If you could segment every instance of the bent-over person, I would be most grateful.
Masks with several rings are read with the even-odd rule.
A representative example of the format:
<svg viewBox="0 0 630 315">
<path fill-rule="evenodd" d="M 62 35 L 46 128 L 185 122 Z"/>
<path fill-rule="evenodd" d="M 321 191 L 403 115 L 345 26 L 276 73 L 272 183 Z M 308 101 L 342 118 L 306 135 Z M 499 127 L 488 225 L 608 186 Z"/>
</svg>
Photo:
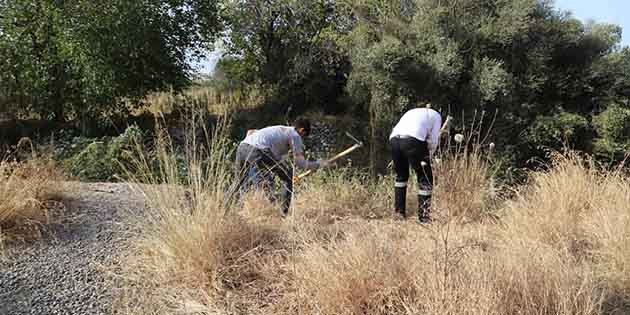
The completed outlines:
<svg viewBox="0 0 630 315">
<path fill-rule="evenodd" d="M 291 151 L 293 155 L 293 162 L 299 168 L 305 170 L 315 170 L 328 166 L 328 160 L 307 161 L 304 156 L 302 137 L 306 137 L 310 133 L 311 125 L 309 120 L 301 118 L 294 121 L 293 126 L 272 126 L 253 131 L 248 131 L 247 137 L 239 144 L 236 154 L 236 163 L 238 178 L 238 183 L 234 190 L 235 192 L 240 190 L 242 185 L 248 180 L 248 174 L 251 175 L 251 170 L 255 168 L 256 176 L 260 178 L 267 178 L 274 173 L 281 181 L 282 209 L 281 209 L 283 217 L 287 215 L 290 207 L 293 189 L 293 165 L 282 158 Z"/>
<path fill-rule="evenodd" d="M 439 135 L 442 122 L 441 115 L 436 111 L 430 108 L 416 108 L 406 112 L 393 129 L 390 138 L 392 157 L 396 176 L 395 185 L 395 211 L 399 217 L 406 218 L 406 200 L 407 184 L 410 173 L 409 168 L 414 169 L 418 182 L 418 223 L 430 223 L 431 201 L 433 182 L 433 176 L 431 164 L 431 157 L 439 143 Z"/>
</svg>

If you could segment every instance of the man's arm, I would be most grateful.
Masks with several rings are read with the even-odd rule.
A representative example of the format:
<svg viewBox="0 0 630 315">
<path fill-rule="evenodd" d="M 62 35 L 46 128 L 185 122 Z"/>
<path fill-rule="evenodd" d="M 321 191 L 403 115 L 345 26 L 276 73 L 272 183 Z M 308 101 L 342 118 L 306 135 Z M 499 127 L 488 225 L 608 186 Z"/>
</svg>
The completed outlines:
<svg viewBox="0 0 630 315">
<path fill-rule="evenodd" d="M 294 163 L 300 168 L 306 170 L 316 170 L 321 167 L 321 162 L 319 161 L 310 161 L 306 160 L 303 153 L 296 153 L 298 154 L 294 154 Z"/>
<path fill-rule="evenodd" d="M 292 153 L 293 151 L 294 162 L 297 167 L 306 170 L 316 170 L 323 166 L 321 161 L 309 161 L 305 159 L 302 140 L 300 136 L 297 134 L 291 137 L 291 144 L 290 142 Z"/>
<path fill-rule="evenodd" d="M 429 144 L 429 149 L 432 156 L 433 154 L 439 145 L 440 135 L 440 131 L 442 123 L 442 120 L 440 115 L 436 115 L 436 119 L 434 119 L 433 124 L 431 128 L 431 140 Z"/>
</svg>

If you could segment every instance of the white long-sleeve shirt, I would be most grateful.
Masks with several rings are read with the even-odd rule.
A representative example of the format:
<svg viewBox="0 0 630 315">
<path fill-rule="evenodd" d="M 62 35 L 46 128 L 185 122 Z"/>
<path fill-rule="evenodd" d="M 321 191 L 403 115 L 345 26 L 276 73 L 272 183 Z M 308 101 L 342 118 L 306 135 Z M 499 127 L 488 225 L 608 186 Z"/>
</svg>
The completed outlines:
<svg viewBox="0 0 630 315">
<path fill-rule="evenodd" d="M 426 141 L 428 144 L 430 152 L 433 153 L 439 144 L 439 134 L 442 122 L 441 115 L 435 110 L 428 108 L 416 108 L 408 111 L 403 115 L 397 124 L 393 129 L 389 139 L 391 139 L 397 136 L 410 136 L 421 141 Z"/>
</svg>

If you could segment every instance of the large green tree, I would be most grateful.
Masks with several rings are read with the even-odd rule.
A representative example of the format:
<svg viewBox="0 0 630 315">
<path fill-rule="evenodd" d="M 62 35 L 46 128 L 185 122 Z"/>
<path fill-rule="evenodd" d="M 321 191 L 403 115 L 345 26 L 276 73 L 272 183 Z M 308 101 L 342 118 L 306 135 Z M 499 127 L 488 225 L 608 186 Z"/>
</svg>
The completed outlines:
<svg viewBox="0 0 630 315">
<path fill-rule="evenodd" d="M 152 0 L 140 1 L 118 0 L 93 1 L 85 0 L 68 1 L 58 0 L 9 0 L 0 2 L 0 101 L 3 107 L 30 113 L 39 113 L 42 117 L 60 120 L 81 116 L 95 117 L 100 115 L 121 112 L 128 109 L 125 101 L 138 99 L 150 92 L 170 87 L 181 88 L 188 83 L 191 72 L 189 58 L 199 56 L 212 40 L 219 28 L 217 1 L 199 0 Z"/>
<path fill-rule="evenodd" d="M 592 23 L 585 25 L 568 14 L 555 9 L 551 0 L 354 0 L 349 5 L 357 21 L 353 30 L 345 40 L 353 65 L 347 88 L 369 114 L 371 134 L 373 138 L 372 159 L 376 160 L 387 133 L 401 112 L 424 100 L 453 113 L 470 112 L 476 109 L 499 113 L 495 134 L 503 148 L 518 160 L 523 161 L 539 153 L 538 148 L 544 145 L 564 143 L 588 150 L 593 133 L 589 124 L 592 114 L 604 109 L 611 100 L 627 97 L 627 74 L 621 74 L 617 65 L 628 61 L 627 56 L 619 52 L 620 30 L 618 26 Z M 546 135 L 558 135 L 562 139 L 535 143 Z M 569 127 L 557 122 L 560 118 L 576 124 Z"/>
<path fill-rule="evenodd" d="M 343 52 L 336 42 L 335 37 L 349 29 L 348 24 L 344 23 L 343 12 L 338 11 L 334 0 L 233 0 L 227 2 L 225 18 L 228 26 L 226 44 L 228 54 L 236 58 L 231 60 L 229 67 L 233 74 L 241 73 L 240 79 L 261 86 L 270 93 L 274 103 L 287 106 L 291 105 L 295 108 L 317 107 L 334 110 L 333 106 L 345 87 L 345 75 L 349 70 L 349 63 Z"/>
</svg>

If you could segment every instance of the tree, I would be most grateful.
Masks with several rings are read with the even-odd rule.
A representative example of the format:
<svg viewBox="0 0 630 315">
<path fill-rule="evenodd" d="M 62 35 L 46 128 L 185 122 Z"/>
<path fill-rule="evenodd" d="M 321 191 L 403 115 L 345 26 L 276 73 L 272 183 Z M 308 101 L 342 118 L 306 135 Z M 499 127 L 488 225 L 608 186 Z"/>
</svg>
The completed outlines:
<svg viewBox="0 0 630 315">
<path fill-rule="evenodd" d="M 240 68 L 239 73 L 255 74 L 245 78 L 271 91 L 272 101 L 285 106 L 294 105 L 295 110 L 315 106 L 322 108 L 329 104 L 334 104 L 343 91 L 345 75 L 349 70 L 347 59 L 333 38 L 343 31 L 342 15 L 336 9 L 335 1 L 327 0 L 281 0 L 277 1 L 259 0 L 236 0 L 228 2 L 226 13 L 226 19 L 228 26 L 227 53 L 237 58 Z"/>
<path fill-rule="evenodd" d="M 357 24 L 345 40 L 352 64 L 348 85 L 349 93 L 369 112 L 372 141 L 372 160 L 383 160 L 376 156 L 384 150 L 386 136 L 395 120 L 403 111 L 424 102 L 431 102 L 435 107 L 457 113 L 481 110 L 500 113 L 495 129 L 497 143 L 512 153 L 515 160 L 524 162 L 537 153 L 530 140 L 539 138 L 527 132 L 555 130 L 553 126 L 543 126 L 558 117 L 564 117 L 575 123 L 581 135 L 593 137 L 584 123 L 588 123 L 592 114 L 611 100 L 622 96 L 627 75 L 613 72 L 611 65 L 622 65 L 624 59 L 617 55 L 621 29 L 613 25 L 591 23 L 585 25 L 568 14 L 554 9 L 550 0 L 354 0 L 350 5 Z M 593 139 L 580 139 L 584 144 Z M 548 118 L 538 119 L 543 113 Z M 555 146 L 559 142 L 549 141 Z"/>
<path fill-rule="evenodd" d="M 219 28 L 217 1 L 189 0 L 155 0 L 141 1 L 111 0 L 96 2 L 86 0 L 68 1 L 38 0 L 32 1 L 14 0 L 0 3 L 0 100 L 7 107 L 59 120 L 75 117 L 94 117 L 128 111 L 127 100 L 138 100 L 149 92 L 170 87 L 178 89 L 189 83 L 191 71 L 188 61 L 189 55 L 200 56 L 202 51 L 213 39 Z"/>
</svg>

